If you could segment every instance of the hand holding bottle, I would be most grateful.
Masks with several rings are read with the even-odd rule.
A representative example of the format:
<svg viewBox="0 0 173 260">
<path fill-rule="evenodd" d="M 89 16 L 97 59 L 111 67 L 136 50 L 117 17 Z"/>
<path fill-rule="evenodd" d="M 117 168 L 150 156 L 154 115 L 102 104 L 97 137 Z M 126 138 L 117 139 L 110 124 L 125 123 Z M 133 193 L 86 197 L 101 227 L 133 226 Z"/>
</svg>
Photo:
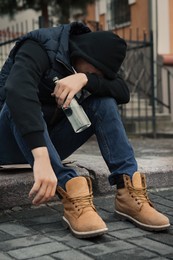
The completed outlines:
<svg viewBox="0 0 173 260">
<path fill-rule="evenodd" d="M 53 94 L 52 92 L 52 96 L 55 96 L 57 103 L 59 106 L 63 106 L 63 108 L 64 108 L 68 107 L 72 99 L 86 84 L 88 80 L 85 74 L 83 73 L 75 73 L 75 74 L 68 76 L 59 80 L 57 77 L 56 84 Z"/>
<path fill-rule="evenodd" d="M 66 99 L 64 101 L 64 95 L 62 95 L 64 103 L 62 103 L 62 108 L 67 117 L 71 124 L 75 132 L 77 133 L 81 132 L 87 128 L 91 125 L 91 123 L 84 110 L 83 110 L 82 106 L 80 106 L 74 96 L 73 96 L 72 100 L 70 97 L 68 101 L 68 103 Z M 55 82 L 57 90 L 56 92 L 58 93 L 59 80 L 56 76 L 53 80 Z M 79 88 L 74 88 L 77 89 Z"/>
</svg>

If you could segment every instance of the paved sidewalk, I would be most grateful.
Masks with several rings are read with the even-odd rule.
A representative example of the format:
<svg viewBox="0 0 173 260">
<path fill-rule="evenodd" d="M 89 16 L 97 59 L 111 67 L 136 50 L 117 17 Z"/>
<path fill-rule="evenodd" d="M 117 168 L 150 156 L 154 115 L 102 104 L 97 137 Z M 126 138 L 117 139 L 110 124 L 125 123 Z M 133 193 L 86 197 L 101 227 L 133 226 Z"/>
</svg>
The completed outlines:
<svg viewBox="0 0 173 260">
<path fill-rule="evenodd" d="M 157 233 L 145 231 L 135 227 L 129 222 L 120 221 L 116 216 L 114 212 L 114 195 L 99 197 L 95 197 L 95 203 L 99 213 L 106 222 L 110 231 L 105 235 L 101 237 L 89 239 L 78 239 L 72 236 L 68 229 L 64 228 L 61 221 L 63 212 L 62 205 L 58 201 L 37 207 L 30 206 L 28 207 L 16 207 L 0 212 L 0 260 L 20 259 L 45 260 L 59 259 L 66 260 L 89 260 L 93 259 L 106 260 L 118 260 L 133 259 L 135 260 L 150 259 L 156 260 L 173 259 L 173 226 L 167 231 Z M 150 190 L 150 197 L 158 209 L 165 213 L 170 219 L 173 225 L 173 188 L 166 190 L 158 191 Z"/>
</svg>

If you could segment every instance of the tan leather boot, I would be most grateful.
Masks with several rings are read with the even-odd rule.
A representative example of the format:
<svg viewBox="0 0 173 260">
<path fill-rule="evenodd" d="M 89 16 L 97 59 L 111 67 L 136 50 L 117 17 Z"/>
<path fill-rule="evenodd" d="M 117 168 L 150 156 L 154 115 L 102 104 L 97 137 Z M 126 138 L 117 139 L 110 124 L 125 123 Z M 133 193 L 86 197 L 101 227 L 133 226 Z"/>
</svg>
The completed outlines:
<svg viewBox="0 0 173 260">
<path fill-rule="evenodd" d="M 158 231 L 167 229 L 170 226 L 169 219 L 165 216 L 157 211 L 153 206 L 147 195 L 146 190 L 146 182 L 144 174 L 140 174 L 139 172 L 135 172 L 132 178 L 132 182 L 128 175 L 123 175 L 124 184 L 124 188 L 117 189 L 117 193 L 115 201 L 115 211 L 119 216 L 124 217 L 143 229 L 148 230 Z"/>
<path fill-rule="evenodd" d="M 82 176 L 73 178 L 66 183 L 66 192 L 60 187 L 57 188 L 57 192 L 62 196 L 62 202 L 64 206 L 64 214 L 63 219 L 66 224 L 70 229 L 75 236 L 79 238 L 84 238 L 98 236 L 103 234 L 107 232 L 107 228 L 106 225 L 101 218 L 97 213 L 93 203 L 92 186 L 90 177 L 80 177 Z"/>
</svg>

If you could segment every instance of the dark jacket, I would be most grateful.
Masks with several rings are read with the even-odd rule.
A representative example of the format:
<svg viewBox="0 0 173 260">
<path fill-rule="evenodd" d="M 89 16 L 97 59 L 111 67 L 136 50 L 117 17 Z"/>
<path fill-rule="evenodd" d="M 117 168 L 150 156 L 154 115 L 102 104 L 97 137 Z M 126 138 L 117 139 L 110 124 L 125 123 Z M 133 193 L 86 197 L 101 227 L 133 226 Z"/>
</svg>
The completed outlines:
<svg viewBox="0 0 173 260">
<path fill-rule="evenodd" d="M 33 31 L 20 38 L 16 43 L 2 69 L 0 75 L 0 102 L 3 103 L 5 99 L 11 111 L 14 120 L 22 135 L 28 143 L 33 143 L 29 146 L 32 148 L 44 145 L 43 136 L 44 125 L 41 116 L 41 109 L 43 113 L 48 126 L 57 107 L 55 100 L 51 95 L 54 88 L 54 84 L 52 80 L 55 76 L 62 78 L 74 73 L 70 59 L 69 39 L 71 35 L 79 35 L 89 33 L 90 29 L 82 24 L 77 22 L 65 25 L 61 25 L 57 27 L 41 29 Z M 32 40 L 41 46 L 46 54 L 47 54 L 50 66 L 38 80 L 37 78 L 38 86 L 32 87 L 31 91 L 27 89 L 25 93 L 26 86 L 22 86 L 16 90 L 10 77 L 11 76 L 10 71 L 13 71 L 13 64 L 16 63 L 15 58 L 18 51 L 24 42 L 25 42 L 29 39 Z M 105 79 L 101 79 L 95 75 L 87 75 L 89 79 L 87 84 L 84 89 L 95 95 L 104 96 L 112 96 L 116 99 L 118 103 L 127 103 L 129 100 L 129 91 L 124 81 L 118 75 L 115 81 L 110 82 Z M 20 102 L 15 100 L 17 95 L 20 96 Z M 37 102 L 37 109 L 33 108 Z M 35 96 L 32 101 L 33 91 Z M 30 103 L 28 107 L 27 105 L 28 99 Z M 117 89 L 111 86 L 117 86 Z M 6 93 L 4 90 L 4 85 L 6 89 Z M 38 137 L 42 134 L 42 138 Z M 96 84 L 99 88 L 95 87 Z M 22 91 L 22 94 L 18 93 Z M 17 111 L 18 109 L 18 113 L 14 113 Z"/>
<path fill-rule="evenodd" d="M 83 23 L 78 23 L 74 22 L 74 23 L 63 25 L 57 26 L 59 27 L 45 28 L 39 29 L 28 33 L 20 38 L 16 43 L 14 47 L 11 51 L 0 73 L 0 110 L 5 100 L 5 89 L 4 87 L 9 74 L 14 62 L 15 55 L 18 50 L 25 40 L 29 39 L 33 40 L 39 43 L 46 51 L 48 55 L 50 63 L 51 69 L 45 73 L 44 77 L 41 82 L 39 87 L 39 91 L 40 99 L 42 99 L 42 93 L 41 93 L 44 88 L 45 84 L 49 85 L 53 90 L 54 86 L 52 80 L 54 76 L 59 76 L 57 77 L 62 78 L 66 76 L 74 73 L 74 72 L 70 63 L 69 56 L 69 37 L 71 33 L 75 35 L 90 32 L 90 29 L 82 24 Z M 45 92 L 43 98 L 43 100 L 45 96 Z"/>
</svg>

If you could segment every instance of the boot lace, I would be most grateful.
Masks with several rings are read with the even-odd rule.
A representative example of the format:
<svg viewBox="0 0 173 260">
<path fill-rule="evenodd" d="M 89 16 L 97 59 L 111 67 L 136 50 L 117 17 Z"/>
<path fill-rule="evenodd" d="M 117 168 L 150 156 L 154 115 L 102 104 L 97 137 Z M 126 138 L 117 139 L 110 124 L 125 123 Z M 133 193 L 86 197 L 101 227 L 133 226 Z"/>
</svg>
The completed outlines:
<svg viewBox="0 0 173 260">
<path fill-rule="evenodd" d="M 87 207 L 91 207 L 95 209 L 94 205 L 93 204 L 93 194 L 91 193 L 89 194 L 84 196 L 80 196 L 72 198 L 69 198 L 69 199 L 72 203 L 73 204 L 74 204 L 76 208 L 78 208 L 79 211 L 79 207 L 81 209 L 83 209 Z"/>
<path fill-rule="evenodd" d="M 147 203 L 151 204 L 150 200 L 147 194 L 146 187 L 140 188 L 135 188 L 131 186 L 128 185 L 129 193 L 133 199 L 134 198 L 137 202 L 138 200 L 138 204 L 143 203 Z"/>
</svg>

